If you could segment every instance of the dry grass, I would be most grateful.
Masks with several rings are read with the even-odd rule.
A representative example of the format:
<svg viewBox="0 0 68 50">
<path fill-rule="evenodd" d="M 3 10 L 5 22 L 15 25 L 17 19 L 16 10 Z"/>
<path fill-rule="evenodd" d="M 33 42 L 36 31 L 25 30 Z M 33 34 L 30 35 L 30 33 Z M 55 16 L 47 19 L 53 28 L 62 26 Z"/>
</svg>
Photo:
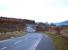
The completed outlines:
<svg viewBox="0 0 68 50">
<path fill-rule="evenodd" d="M 19 37 L 24 35 L 26 33 L 22 31 L 14 31 L 16 32 L 12 32 L 0 33 L 0 40 L 8 39 L 13 38 Z"/>
<path fill-rule="evenodd" d="M 62 38 L 62 37 L 57 35 L 54 33 L 46 33 L 52 38 L 53 42 L 54 46 L 55 46 L 56 50 L 68 50 L 68 39 Z"/>
</svg>

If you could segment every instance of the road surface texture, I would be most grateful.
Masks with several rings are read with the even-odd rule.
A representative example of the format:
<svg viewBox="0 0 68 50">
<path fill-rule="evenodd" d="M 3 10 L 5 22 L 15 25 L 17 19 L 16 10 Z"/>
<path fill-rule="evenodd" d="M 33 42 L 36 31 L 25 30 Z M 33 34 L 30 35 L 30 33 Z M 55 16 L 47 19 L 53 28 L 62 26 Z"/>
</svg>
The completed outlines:
<svg viewBox="0 0 68 50">
<path fill-rule="evenodd" d="M 46 35 L 42 34 L 44 33 L 35 32 L 35 29 L 32 28 L 34 27 L 28 26 L 26 30 L 28 31 L 26 32 L 30 32 L 24 36 L 12 39 L 0 41 L 0 50 L 54 50 L 54 48 L 52 44 L 51 38 L 50 38 Z"/>
<path fill-rule="evenodd" d="M 40 33 L 31 33 L 33 34 L 29 33 L 28 34 L 22 37 L 17 38 L 8 40 L 0 41 L 0 50 L 54 50 L 54 48 L 53 48 L 51 39 L 46 35 L 44 35 Z"/>
</svg>

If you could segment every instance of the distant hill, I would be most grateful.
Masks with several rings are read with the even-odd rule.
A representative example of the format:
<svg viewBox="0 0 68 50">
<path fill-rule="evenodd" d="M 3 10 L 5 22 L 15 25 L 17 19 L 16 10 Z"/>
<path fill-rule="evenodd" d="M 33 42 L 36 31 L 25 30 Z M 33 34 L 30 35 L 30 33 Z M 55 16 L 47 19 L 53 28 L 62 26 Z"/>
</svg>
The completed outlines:
<svg viewBox="0 0 68 50">
<path fill-rule="evenodd" d="M 32 20 L 22 19 L 10 18 L 4 17 L 0 17 L 0 23 L 8 23 L 19 24 L 31 23 L 35 23 L 36 22 Z"/>
<path fill-rule="evenodd" d="M 64 22 L 56 23 L 56 26 L 68 26 L 68 21 L 62 21 Z"/>
<path fill-rule="evenodd" d="M 22 19 L 10 18 L 4 17 L 0 17 L 0 32 L 8 32 L 19 31 L 23 31 L 26 26 L 26 24 L 34 24 L 36 22 L 32 20 Z"/>
</svg>

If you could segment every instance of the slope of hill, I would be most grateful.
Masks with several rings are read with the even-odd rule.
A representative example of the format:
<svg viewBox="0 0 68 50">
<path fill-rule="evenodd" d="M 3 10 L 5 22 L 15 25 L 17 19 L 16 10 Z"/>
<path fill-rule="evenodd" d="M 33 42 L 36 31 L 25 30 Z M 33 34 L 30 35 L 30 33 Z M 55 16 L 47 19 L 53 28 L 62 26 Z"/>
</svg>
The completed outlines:
<svg viewBox="0 0 68 50">
<path fill-rule="evenodd" d="M 35 21 L 25 19 L 21 19 L 11 18 L 4 17 L 0 17 L 0 23 L 9 23 L 18 24 L 22 24 L 31 23 L 35 23 Z"/>
<path fill-rule="evenodd" d="M 25 19 L 21 19 L 11 18 L 4 17 L 0 17 L 0 32 L 8 32 L 17 31 L 21 31 L 19 30 L 23 31 L 27 23 L 28 24 L 34 24 L 36 22 L 34 21 Z"/>
<path fill-rule="evenodd" d="M 56 23 L 56 26 L 68 26 L 68 21 L 63 21 L 65 22 Z"/>
</svg>

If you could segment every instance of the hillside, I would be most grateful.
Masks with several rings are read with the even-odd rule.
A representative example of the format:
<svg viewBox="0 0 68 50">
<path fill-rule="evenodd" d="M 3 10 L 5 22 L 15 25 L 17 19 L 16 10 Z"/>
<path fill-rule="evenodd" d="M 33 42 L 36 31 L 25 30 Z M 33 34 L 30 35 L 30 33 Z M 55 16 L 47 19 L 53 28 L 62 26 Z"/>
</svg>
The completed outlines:
<svg viewBox="0 0 68 50">
<path fill-rule="evenodd" d="M 62 21 L 64 22 L 56 23 L 57 26 L 68 26 L 68 21 Z"/>
<path fill-rule="evenodd" d="M 27 23 L 28 24 L 34 24 L 36 22 L 34 21 L 25 19 L 21 19 L 11 18 L 4 17 L 0 17 L 0 32 L 5 32 L 18 31 L 23 31 Z"/>
</svg>

